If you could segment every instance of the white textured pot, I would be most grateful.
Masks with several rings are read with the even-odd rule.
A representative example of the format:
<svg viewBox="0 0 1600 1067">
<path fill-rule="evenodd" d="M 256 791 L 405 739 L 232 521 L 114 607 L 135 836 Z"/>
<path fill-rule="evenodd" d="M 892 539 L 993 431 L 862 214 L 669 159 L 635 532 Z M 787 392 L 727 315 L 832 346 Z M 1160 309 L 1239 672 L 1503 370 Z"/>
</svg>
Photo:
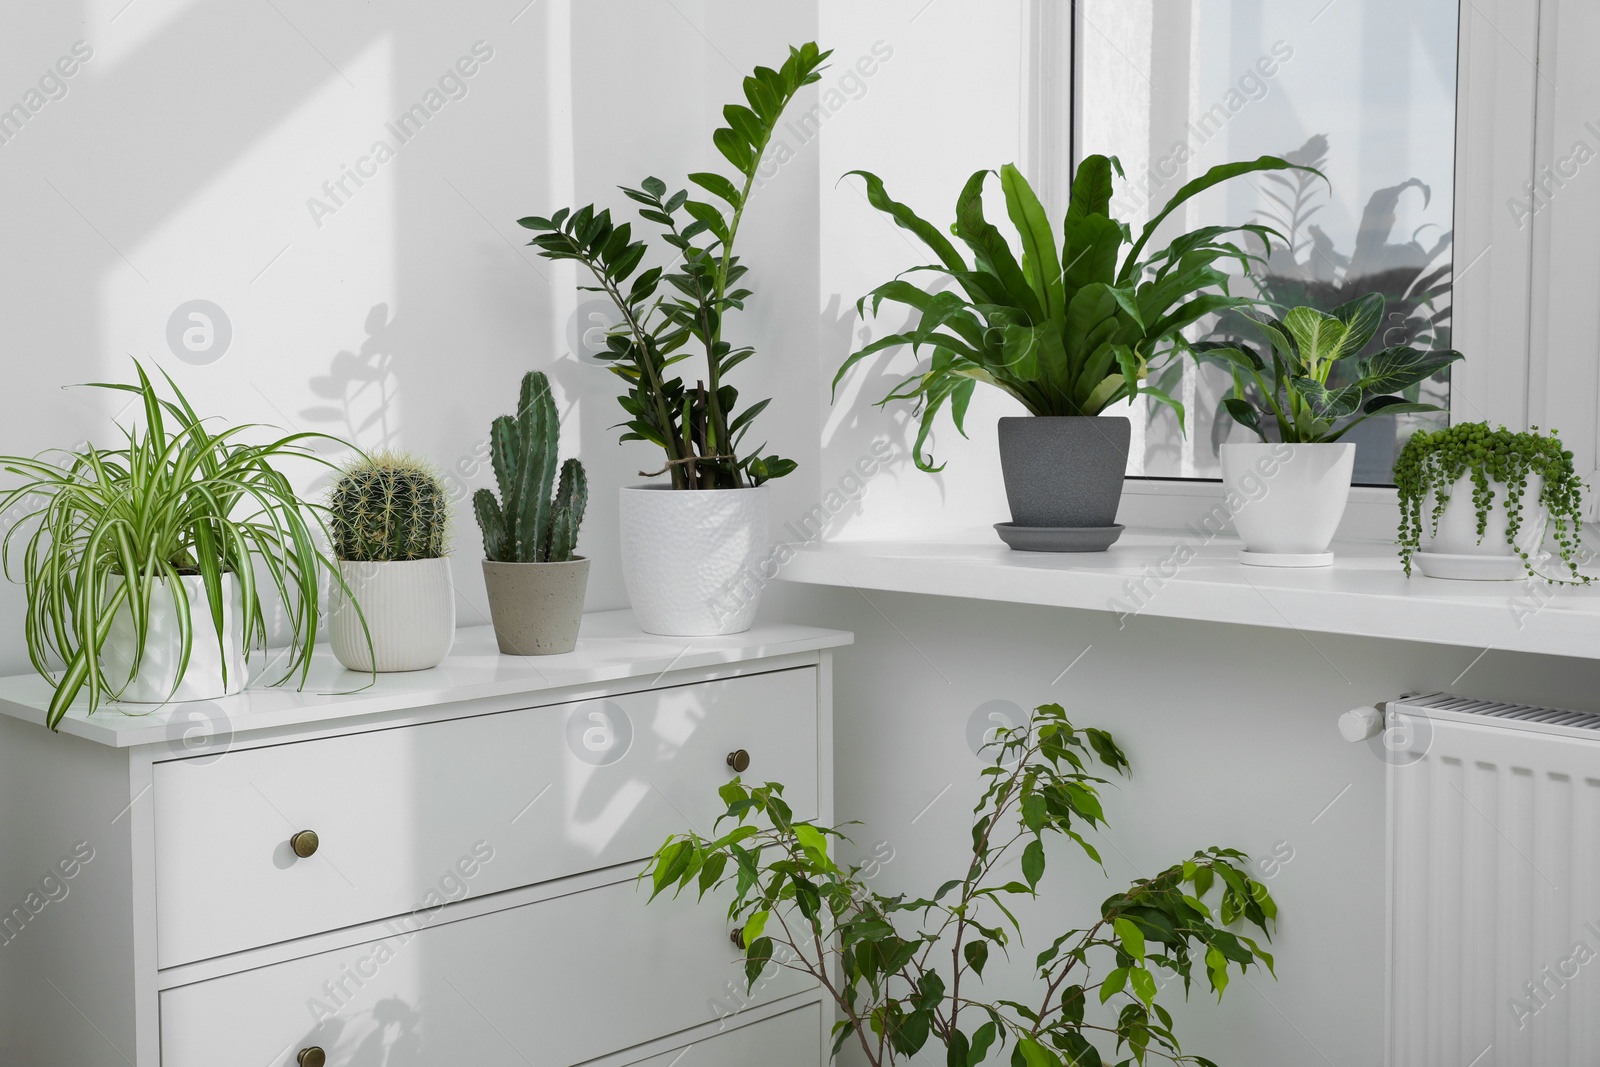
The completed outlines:
<svg viewBox="0 0 1600 1067">
<path fill-rule="evenodd" d="M 442 661 L 452 648 L 455 631 L 455 597 L 449 558 L 407 561 L 375 562 L 339 561 L 340 571 L 354 598 L 354 605 L 339 587 L 333 588 L 329 632 L 332 649 L 340 663 L 354 671 L 404 672 L 430 668 Z M 362 625 L 362 614 L 371 637 L 370 649 Z"/>
<path fill-rule="evenodd" d="M 1241 562 L 1261 566 L 1297 567 L 1330 565 L 1334 557 L 1327 550 L 1336 532 L 1349 498 L 1356 447 L 1353 443 L 1286 444 L 1280 443 L 1237 443 L 1220 445 L 1220 459 L 1232 517 L 1244 545 Z"/>
<path fill-rule="evenodd" d="M 645 485 L 620 489 L 620 529 L 624 580 L 638 625 L 648 633 L 675 636 L 709 636 L 741 632 L 751 627 L 765 580 L 760 571 L 768 548 L 768 495 L 766 487 L 718 490 L 674 490 L 664 485 Z"/>
<path fill-rule="evenodd" d="M 224 639 L 219 645 L 202 577 L 196 575 L 179 578 L 188 600 L 192 632 L 189 664 L 180 679 L 178 669 L 183 653 L 178 605 L 165 580 L 161 580 L 152 594 L 143 655 L 136 675 L 132 675 L 136 638 L 130 609 L 125 605 L 116 612 L 102 654 L 105 675 L 114 688 L 127 680 L 115 699 L 135 703 L 157 703 L 210 700 L 241 692 L 248 680 L 243 641 L 243 595 L 233 574 L 222 575 Z M 114 591 L 123 581 L 114 574 L 108 579 L 108 591 Z"/>
</svg>

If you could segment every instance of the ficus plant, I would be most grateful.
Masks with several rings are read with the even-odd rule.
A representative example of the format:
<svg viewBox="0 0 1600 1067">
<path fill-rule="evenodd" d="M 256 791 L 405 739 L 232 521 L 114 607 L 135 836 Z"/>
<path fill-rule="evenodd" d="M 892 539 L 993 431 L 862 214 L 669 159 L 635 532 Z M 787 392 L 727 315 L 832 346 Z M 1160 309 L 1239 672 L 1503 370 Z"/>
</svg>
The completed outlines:
<svg viewBox="0 0 1600 1067">
<path fill-rule="evenodd" d="M 48 452 L 38 457 L 0 456 L 0 468 L 22 480 L 0 495 L 0 512 L 22 510 L 1 544 L 7 576 L 24 584 L 27 600 L 23 631 L 32 665 L 54 687 L 46 722 L 54 730 L 78 696 L 86 694 L 89 714 L 120 693 L 143 664 L 153 611 L 174 611 L 181 633 L 176 679 L 186 673 L 195 641 L 226 642 L 224 576 L 233 576 L 243 594 L 242 636 L 246 655 L 265 648 L 267 632 L 262 600 L 277 599 L 290 635 L 274 685 L 308 677 L 317 631 L 327 608 L 319 579 L 325 573 L 349 595 L 337 566 L 324 550 L 329 538 L 319 511 L 299 497 L 279 466 L 288 459 L 332 466 L 307 446 L 314 439 L 350 448 L 325 434 L 293 433 L 253 445 L 245 439 L 261 428 L 248 424 L 215 429 L 197 413 L 169 376 L 163 375 L 171 395 L 165 397 L 137 362 L 137 384 L 94 383 L 94 387 L 133 393 L 140 399 L 143 425 L 118 426 L 124 439 L 115 447 Z M 105 650 L 118 617 L 131 621 L 130 677 L 109 677 Z M 200 577 L 210 626 L 198 633 L 191 622 L 191 600 L 181 577 Z"/>
<path fill-rule="evenodd" d="M 741 444 L 755 420 L 771 401 L 766 398 L 738 411 L 739 395 L 728 374 L 755 351 L 724 339 L 727 313 L 744 308 L 753 291 L 742 284 L 747 271 L 734 252 L 736 240 L 756 185 L 757 171 L 782 115 L 803 87 L 817 82 L 829 53 L 809 43 L 793 49 L 778 69 L 759 66 L 742 82 L 746 103 L 731 103 L 722 110 L 727 124 L 713 132 L 713 144 L 733 169 L 733 177 L 710 171 L 688 174 L 688 179 L 706 199 L 692 198 L 686 189 L 669 193 L 667 183 L 653 176 L 622 192 L 640 206 L 639 217 L 655 226 L 668 250 L 668 263 L 645 266 L 649 243 L 635 239 L 631 222 L 614 222 L 609 210 L 590 205 L 518 220 L 536 234 L 530 242 L 544 258 L 579 262 L 595 283 L 581 288 L 606 295 L 620 318 L 607 337 L 607 350 L 599 354 L 626 386 L 619 400 L 626 414 L 621 441 L 648 441 L 666 452 L 664 469 L 646 475 L 668 474 L 675 489 L 715 489 L 752 487 L 794 471 L 796 462 Z M 674 367 L 695 353 L 704 357 L 705 378 L 690 387 Z"/>
<path fill-rule="evenodd" d="M 1373 416 L 1439 411 L 1439 406 L 1410 399 L 1402 394 L 1464 357 L 1454 350 L 1422 350 L 1406 345 L 1386 347 L 1367 358 L 1360 357 L 1385 318 L 1385 297 L 1372 292 L 1337 307 L 1329 314 L 1307 305 L 1290 309 L 1281 318 L 1245 315 L 1267 342 L 1262 351 L 1241 342 L 1198 342 L 1191 346 L 1198 360 L 1223 366 L 1231 372 L 1235 389 L 1221 404 L 1233 420 L 1263 439 L 1294 443 L 1337 442 L 1350 430 Z"/>
<path fill-rule="evenodd" d="M 1539 577 L 1529 553 L 1517 544 L 1531 510 L 1543 510 L 1548 516 L 1567 580 L 1588 584 L 1591 579 L 1578 571 L 1583 515 L 1583 481 L 1575 469 L 1573 453 L 1566 449 L 1557 432 L 1540 433 L 1538 426 L 1521 433 L 1479 422 L 1460 424 L 1434 431 L 1418 430 L 1403 448 L 1393 470 L 1401 513 L 1398 540 L 1406 575 L 1411 576 L 1412 557 L 1420 548 L 1424 528 L 1434 534 L 1461 478 L 1469 478 L 1480 541 L 1487 532 L 1489 513 L 1501 499 L 1506 507 L 1506 542 L 1522 560 L 1530 577 Z M 1541 484 L 1536 496 L 1530 499 L 1529 490 L 1535 479 Z"/>
<path fill-rule="evenodd" d="M 925 244 L 938 262 L 911 268 L 860 299 L 857 313 L 879 315 L 885 302 L 901 305 L 914 315 L 909 326 L 877 338 L 848 356 L 834 377 L 834 387 L 859 362 L 902 345 L 927 358 L 877 403 L 910 402 L 920 418 L 913 459 L 921 470 L 939 471 L 925 445 L 940 411 L 947 405 L 960 432 L 976 384 L 984 383 L 1005 391 L 1036 416 L 1092 416 L 1141 394 L 1174 409 L 1183 421 L 1182 403 L 1148 381 L 1152 370 L 1163 366 L 1183 344 L 1182 331 L 1209 315 L 1250 305 L 1248 298 L 1230 295 L 1226 261 L 1247 269 L 1252 257 L 1229 237 L 1244 231 L 1267 243 L 1277 232 L 1259 225 L 1201 227 L 1160 245 L 1155 239 L 1164 222 L 1190 199 L 1221 183 L 1249 173 L 1303 168 L 1271 156 L 1218 166 L 1183 186 L 1135 238 L 1129 224 L 1112 214 L 1113 176 L 1124 176 L 1118 160 L 1095 154 L 1084 159 L 1076 171 L 1059 241 L 1037 195 L 1014 164 L 1001 167 L 998 176 L 1020 257 L 1005 234 L 984 216 L 983 195 L 991 171 L 974 172 L 957 199 L 953 234 L 973 256 L 970 264 L 944 232 L 889 196 L 877 175 L 858 170 L 870 203 Z M 949 286 L 928 291 L 907 276 L 927 272 Z"/>
<path fill-rule="evenodd" d="M 1098 1067 L 1104 1062 L 1144 1063 L 1151 1054 L 1178 1063 L 1211 1063 L 1182 1051 L 1163 997 L 1180 982 L 1185 997 L 1199 975 L 1220 998 L 1234 973 L 1274 961 L 1245 930 L 1267 934 L 1277 906 L 1264 886 L 1250 877 L 1243 852 L 1211 847 L 1106 897 L 1089 926 L 1064 930 L 1032 954 L 1033 995 L 1011 1000 L 986 989 L 986 974 L 1002 957 L 1022 956 L 1022 928 L 1012 910 L 1015 901 L 1040 897 L 1049 841 L 1064 841 L 1102 867 L 1100 854 L 1084 834 L 1104 824 L 1098 771 L 1128 775 L 1128 759 L 1106 731 L 1075 728 L 1059 704 L 1039 706 L 1025 727 L 1002 731 L 986 752 L 982 795 L 974 809 L 970 853 L 959 858 L 949 879 L 926 898 L 874 891 L 862 867 L 841 865 L 835 857 L 841 831 L 795 818 L 780 783 L 749 785 L 735 778 L 718 791 L 727 808 L 711 839 L 692 833 L 669 838 L 644 873 L 656 895 L 693 888 L 701 898 L 730 899 L 728 915 L 746 949 L 745 975 L 752 988 L 769 966 L 797 970 L 821 984 L 837 1007 L 833 1055 L 853 1043 L 873 1067 L 906 1062 L 928 1047 L 945 1049 L 945 1062 L 961 1067 L 1008 1058 L 1021 1067 Z"/>
</svg>

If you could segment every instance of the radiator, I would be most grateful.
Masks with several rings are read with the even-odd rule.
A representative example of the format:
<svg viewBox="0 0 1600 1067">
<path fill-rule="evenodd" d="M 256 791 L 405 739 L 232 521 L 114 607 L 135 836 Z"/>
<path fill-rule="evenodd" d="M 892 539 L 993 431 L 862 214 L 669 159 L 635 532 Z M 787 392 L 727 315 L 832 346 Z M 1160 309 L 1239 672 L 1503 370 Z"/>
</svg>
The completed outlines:
<svg viewBox="0 0 1600 1067">
<path fill-rule="evenodd" d="M 1600 716 L 1434 694 L 1393 701 L 1384 708 L 1384 735 L 1374 739 L 1388 760 L 1388 1063 L 1393 1067 L 1591 1067 L 1600 1064 Z"/>
</svg>

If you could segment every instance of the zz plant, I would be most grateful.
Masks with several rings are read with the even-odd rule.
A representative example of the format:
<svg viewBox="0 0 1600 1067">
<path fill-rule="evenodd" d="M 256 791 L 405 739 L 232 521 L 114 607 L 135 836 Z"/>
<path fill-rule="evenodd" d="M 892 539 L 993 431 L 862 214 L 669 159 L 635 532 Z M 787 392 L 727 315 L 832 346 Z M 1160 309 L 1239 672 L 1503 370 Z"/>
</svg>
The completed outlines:
<svg viewBox="0 0 1600 1067">
<path fill-rule="evenodd" d="M 1575 470 L 1572 451 L 1565 449 L 1557 432 L 1516 432 L 1479 422 L 1460 424 L 1436 431 L 1417 431 L 1403 448 L 1394 469 L 1401 515 L 1398 536 L 1404 571 L 1410 577 L 1413 554 L 1419 550 L 1425 521 L 1430 532 L 1435 532 L 1456 484 L 1463 476 L 1470 477 L 1479 538 L 1486 534 L 1489 516 L 1499 494 L 1503 493 L 1507 512 L 1506 540 L 1522 559 L 1530 577 L 1537 576 L 1530 555 L 1516 544 L 1529 512 L 1528 488 L 1532 479 L 1541 479 L 1542 487 L 1532 505 L 1547 511 L 1560 555 L 1570 580 L 1587 583 L 1590 579 L 1579 572 L 1583 482 Z M 1423 510 L 1431 494 L 1433 504 L 1425 519 Z"/>
<path fill-rule="evenodd" d="M 21 579 L 28 598 L 23 630 L 32 666 L 54 687 L 46 722 L 54 730 L 75 700 L 86 693 L 89 714 L 120 694 L 144 661 L 153 612 L 174 610 L 181 631 L 177 679 L 187 671 L 195 641 L 227 642 L 225 576 L 232 576 L 242 591 L 245 656 L 265 647 L 267 630 L 262 601 L 275 594 L 290 641 L 281 654 L 283 673 L 272 684 L 306 680 L 325 604 L 318 580 L 325 570 L 343 587 L 337 568 L 321 548 L 327 536 L 319 515 L 298 496 L 279 466 L 286 459 L 303 459 L 329 465 L 305 446 L 311 438 L 346 445 L 322 434 L 294 433 L 253 445 L 243 439 L 258 427 L 243 425 L 213 430 L 165 374 L 170 397 L 164 396 L 137 362 L 138 384 L 95 383 L 94 387 L 134 393 L 142 403 L 142 426 L 118 426 L 124 440 L 115 447 L 86 446 L 34 457 L 0 456 L 0 467 L 23 480 L 0 496 L 0 512 L 22 511 L 0 545 L 8 577 Z M 105 650 L 118 617 L 131 621 L 130 678 L 108 678 Z M 200 577 L 211 627 L 196 633 L 183 577 Z"/>
<path fill-rule="evenodd" d="M 1191 198 L 1227 180 L 1250 173 L 1294 168 L 1276 156 L 1218 166 L 1183 186 L 1134 239 L 1130 225 L 1112 214 L 1113 174 L 1123 176 L 1118 160 L 1095 154 L 1083 160 L 1075 174 L 1060 241 L 1032 187 L 1013 164 L 998 171 L 1007 213 L 1021 249 L 1020 261 L 1004 234 L 984 216 L 983 193 L 991 171 L 974 172 L 957 199 L 953 234 L 973 255 L 970 264 L 941 230 L 890 197 L 878 176 L 859 170 L 869 202 L 926 245 L 938 262 L 913 268 L 870 292 L 856 307 L 863 316 L 868 302 L 875 317 L 885 301 L 905 306 L 915 316 L 908 328 L 880 337 L 848 356 L 834 377 L 834 388 L 857 362 L 906 344 L 929 361 L 899 382 L 878 403 L 910 401 L 921 418 L 913 454 L 920 470 L 939 471 L 925 445 L 938 414 L 947 405 L 959 432 L 975 386 L 981 382 L 1005 391 L 1036 416 L 1091 416 L 1142 393 L 1184 415 L 1182 404 L 1146 379 L 1184 343 L 1180 332 L 1209 315 L 1249 305 L 1249 299 L 1229 295 L 1229 277 L 1219 265 L 1230 260 L 1247 267 L 1251 257 L 1227 237 L 1242 230 L 1268 242 L 1277 232 L 1259 225 L 1201 227 L 1161 245 L 1152 244 L 1165 220 Z M 951 285 L 931 293 L 906 278 L 914 272 L 931 272 Z"/>
<path fill-rule="evenodd" d="M 577 261 L 596 283 L 582 288 L 605 294 L 621 317 L 601 355 L 626 387 L 619 400 L 626 414 L 621 441 L 648 441 L 666 452 L 665 468 L 674 489 L 715 489 L 754 486 L 794 471 L 795 461 L 761 453 L 765 444 L 741 454 L 743 437 L 770 400 L 764 399 L 738 412 L 739 391 L 727 381 L 729 373 L 755 351 L 723 339 L 727 313 L 743 309 L 752 292 L 740 284 L 747 271 L 733 251 L 763 156 L 785 109 L 804 86 L 817 82 L 828 53 L 809 43 L 793 49 L 778 69 L 759 66 L 742 83 L 747 104 L 733 103 L 723 109 L 727 125 L 714 131 L 713 144 L 734 170 L 734 178 L 715 172 L 690 173 L 688 180 L 724 206 L 677 191 L 669 195 L 666 183 L 653 176 L 622 192 L 640 205 L 639 216 L 657 227 L 672 260 L 666 265 L 642 267 L 650 247 L 634 237 L 631 222 L 614 223 L 609 210 L 591 205 L 518 220 L 536 234 L 530 242 L 547 259 Z M 695 352 L 704 354 L 706 377 L 690 388 L 672 368 Z"/>
<path fill-rule="evenodd" d="M 1180 979 L 1185 996 L 1198 973 L 1220 998 L 1236 971 L 1274 962 L 1244 928 L 1267 933 L 1277 908 L 1266 888 L 1248 876 L 1244 853 L 1211 847 L 1109 896 L 1089 926 L 1061 931 L 1031 957 L 1035 991 L 1025 1002 L 997 996 L 986 988 L 985 968 L 1021 948 L 1022 929 L 1008 902 L 1040 897 L 1048 840 L 1071 842 L 1097 865 L 1101 857 L 1082 832 L 1103 825 L 1097 769 L 1127 775 L 1129 762 L 1107 732 L 1074 727 L 1059 704 L 1038 707 L 1028 726 L 998 735 L 971 831 L 972 850 L 931 896 L 916 898 L 875 892 L 860 866 L 841 867 L 833 856 L 839 830 L 795 819 L 777 782 L 752 787 L 735 778 L 718 791 L 727 808 L 712 839 L 692 833 L 668 839 L 645 872 L 655 895 L 695 887 L 700 897 L 732 898 L 727 911 L 746 949 L 745 978 L 752 987 L 771 965 L 809 974 L 827 990 L 839 1010 L 833 1053 L 853 1042 L 873 1067 L 906 1062 L 930 1045 L 946 1049 L 945 1063 L 964 1066 L 998 1061 L 1008 1044 L 1011 1063 L 1031 1067 L 1097 1067 L 1111 1048 L 1142 1063 L 1151 1052 L 1175 1062 L 1210 1063 L 1182 1051 L 1162 995 L 1164 981 Z"/>
<path fill-rule="evenodd" d="M 491 462 L 500 493 L 498 500 L 491 490 L 481 487 L 474 495 L 474 509 L 483 537 L 486 558 L 493 562 L 532 563 L 559 563 L 573 560 L 587 501 L 587 476 L 581 461 L 570 457 L 560 467 L 559 487 L 555 491 L 560 422 L 547 376 L 541 372 L 528 372 L 522 382 L 516 415 L 496 417 L 491 426 Z"/>
<path fill-rule="evenodd" d="M 1224 365 L 1233 375 L 1234 391 L 1221 402 L 1231 418 L 1266 441 L 1274 438 L 1285 443 L 1335 442 L 1369 417 L 1442 410 L 1435 405 L 1413 401 L 1399 395 L 1464 357 L 1457 351 L 1423 351 L 1406 345 L 1386 347 L 1367 358 L 1360 358 L 1384 319 L 1385 297 L 1373 292 L 1337 307 L 1330 315 L 1307 305 L 1291 309 L 1280 319 L 1265 316 L 1251 320 L 1266 341 L 1267 358 L 1250 345 L 1234 342 L 1199 342 L 1191 346 L 1198 360 Z"/>
<path fill-rule="evenodd" d="M 445 555 L 449 508 L 447 493 L 437 473 L 424 462 L 402 453 L 385 453 L 361 458 L 345 468 L 336 482 L 329 499 L 329 524 L 335 558 L 356 562 L 387 562 L 437 559 Z"/>
</svg>

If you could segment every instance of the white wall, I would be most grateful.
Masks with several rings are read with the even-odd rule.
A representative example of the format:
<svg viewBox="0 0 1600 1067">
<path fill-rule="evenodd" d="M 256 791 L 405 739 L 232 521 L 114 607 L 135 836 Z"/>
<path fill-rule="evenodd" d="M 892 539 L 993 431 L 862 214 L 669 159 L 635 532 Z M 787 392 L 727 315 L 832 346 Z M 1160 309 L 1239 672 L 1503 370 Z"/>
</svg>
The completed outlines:
<svg viewBox="0 0 1600 1067">
<path fill-rule="evenodd" d="M 581 454 L 591 472 L 591 509 L 579 546 L 595 558 L 588 607 L 624 606 L 615 535 L 616 488 L 659 466 L 652 448 L 615 446 L 615 379 L 570 354 L 577 325 L 573 274 L 534 256 L 516 219 L 591 199 L 630 212 L 615 185 L 724 166 L 709 137 L 749 66 L 781 63 L 789 45 L 815 36 L 815 8 L 803 3 L 758 10 L 730 2 L 500 2 L 325 5 L 293 0 L 241 5 L 215 0 L 90 0 L 9 7 L 0 22 L 0 107 L 16 102 L 76 43 L 92 56 L 0 148 L 0 238 L 7 377 L 0 454 L 109 441 L 119 402 L 65 384 L 132 378 L 131 356 L 170 372 L 202 412 L 417 451 L 447 470 L 461 495 L 452 536 L 462 624 L 486 622 L 479 538 L 466 490 L 493 483 L 484 452 L 489 420 L 514 408 L 518 380 L 528 368 L 550 373 L 564 409 L 564 451 Z M 816 148 L 803 149 L 760 190 L 740 242 L 759 294 L 738 330 L 767 356 L 739 379 L 748 397 L 815 394 L 815 323 L 807 312 L 817 285 Z M 220 357 L 197 367 L 178 359 L 166 341 L 169 316 L 193 298 L 217 304 L 231 325 L 232 342 Z M 813 415 L 805 406 L 778 404 L 764 421 L 773 450 L 801 459 L 815 478 Z M 0 670 L 24 670 L 18 588 L 0 590 Z M 322 190 L 368 156 L 379 138 L 398 150 L 358 187 L 349 177 L 337 201 Z M 405 144 L 384 127 L 417 102 L 439 107 Z M 786 511 L 813 497 L 797 478 L 775 490 Z M 474 73 L 426 99 L 463 56 Z"/>
</svg>

